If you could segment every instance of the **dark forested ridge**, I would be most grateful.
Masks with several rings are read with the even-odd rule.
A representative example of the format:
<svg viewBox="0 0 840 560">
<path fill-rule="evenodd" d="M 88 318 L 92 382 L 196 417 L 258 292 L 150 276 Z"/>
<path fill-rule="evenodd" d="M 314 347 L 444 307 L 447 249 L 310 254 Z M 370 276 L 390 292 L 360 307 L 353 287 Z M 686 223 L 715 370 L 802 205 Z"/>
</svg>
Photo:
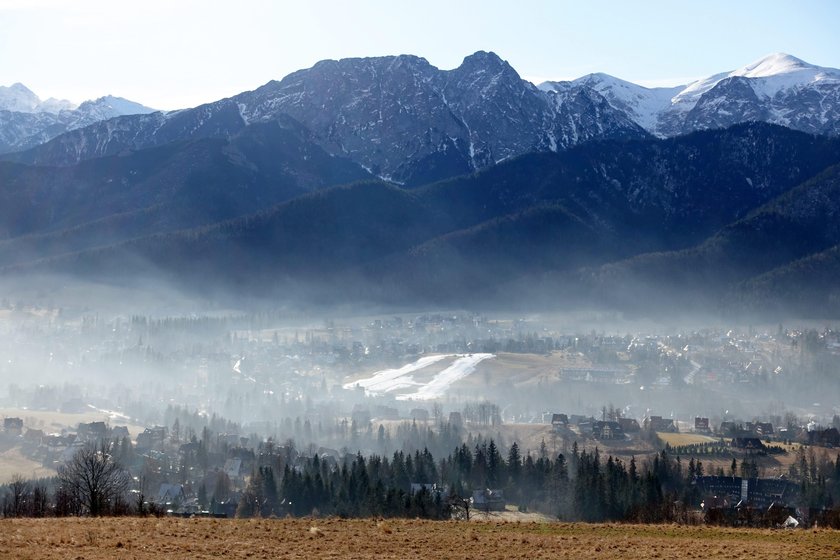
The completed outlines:
<svg viewBox="0 0 840 560">
<path fill-rule="evenodd" d="M 251 126 L 229 139 L 204 139 L 87 161 L 73 167 L 42 167 L 0 162 L 0 259 L 4 265 L 114 244 L 124 240 L 205 225 L 256 212 L 279 203 L 328 186 L 369 178 L 369 174 L 352 162 L 329 155 L 312 143 L 307 132 L 291 120 Z"/>
<path fill-rule="evenodd" d="M 600 293 L 620 293 L 626 297 L 644 301 L 656 288 L 659 297 L 668 296 L 675 300 L 704 292 L 711 302 L 724 304 L 734 310 L 756 308 L 779 311 L 834 314 L 837 309 L 833 284 L 829 278 L 837 269 L 832 258 L 832 249 L 840 240 L 837 217 L 840 212 L 840 167 L 834 166 L 802 184 L 750 212 L 747 216 L 723 228 L 697 246 L 677 251 L 644 254 L 602 267 L 593 274 L 593 284 Z M 661 286 L 668 286 L 670 293 L 662 294 Z"/>
<path fill-rule="evenodd" d="M 291 121 L 247 126 L 230 140 L 208 139 L 93 160 L 72 167 L 46 168 L 0 163 L 5 182 L 0 261 L 5 272 L 59 272 L 103 279 L 141 278 L 152 270 L 179 284 L 216 291 L 235 290 L 308 301 L 502 304 L 515 292 L 520 303 L 564 305 L 570 300 L 637 310 L 650 292 L 706 307 L 750 289 L 749 279 L 836 245 L 834 214 L 836 170 L 823 171 L 840 160 L 840 142 L 758 122 L 664 140 L 602 140 L 581 145 L 564 152 L 528 154 L 475 173 L 412 189 L 376 181 L 328 188 L 369 176 L 364 170 L 315 146 L 305 130 Z M 737 296 L 747 311 L 757 300 L 748 294 Z"/>
</svg>

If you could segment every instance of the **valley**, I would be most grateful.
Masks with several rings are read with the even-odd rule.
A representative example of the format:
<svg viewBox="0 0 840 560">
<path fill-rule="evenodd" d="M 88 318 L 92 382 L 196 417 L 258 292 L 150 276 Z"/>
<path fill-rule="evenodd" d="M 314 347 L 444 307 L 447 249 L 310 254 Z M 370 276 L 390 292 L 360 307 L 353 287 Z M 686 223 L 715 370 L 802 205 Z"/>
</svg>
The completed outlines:
<svg viewBox="0 0 840 560">
<path fill-rule="evenodd" d="M 805 48 L 834 39 L 823 4 L 809 5 L 807 42 L 783 39 L 803 21 L 787 6 L 747 10 L 740 3 L 678 20 L 678 33 L 642 57 L 647 35 L 669 35 L 672 7 L 644 20 L 625 12 L 620 26 L 603 25 L 623 4 L 576 22 L 573 2 L 500 10 L 491 3 L 416 7 L 381 4 L 373 15 L 369 4 L 263 4 L 238 6 L 106 6 L 0 6 L 10 69 L 23 75 L 0 91 L 0 554 L 19 558 L 190 557 L 513 557 L 824 558 L 840 551 L 840 383 L 840 69 L 829 66 L 838 49 Z M 113 94 L 90 95 L 104 74 L 116 78 L 107 91 L 159 95 L 148 105 Z M 745 17 L 735 40 L 710 42 L 736 19 L 729 11 Z M 176 106 L 180 89 L 201 91 L 193 106 Z M 50 60 L 66 61 L 46 78 L 32 72 Z M 81 104 L 63 99 L 58 82 L 78 93 Z M 185 55 L 194 57 L 166 74 L 154 73 Z M 773 26 L 762 24 L 778 11 L 792 17 Z M 493 34 L 510 60 L 488 49 Z M 423 41 L 388 41 L 418 31 Z M 667 66 L 668 80 L 643 78 Z M 552 75 L 536 69 L 551 58 Z M 87 53 L 74 47 L 96 38 Z M 270 41 L 252 44 L 261 29 Z"/>
</svg>

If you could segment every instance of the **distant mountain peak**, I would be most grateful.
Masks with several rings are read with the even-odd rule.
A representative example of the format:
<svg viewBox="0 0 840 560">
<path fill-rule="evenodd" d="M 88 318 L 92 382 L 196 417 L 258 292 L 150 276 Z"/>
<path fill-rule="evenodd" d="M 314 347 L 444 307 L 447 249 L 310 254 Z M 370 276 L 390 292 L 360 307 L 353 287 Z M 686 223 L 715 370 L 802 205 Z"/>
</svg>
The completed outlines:
<svg viewBox="0 0 840 560">
<path fill-rule="evenodd" d="M 468 55 L 465 57 L 463 62 L 471 62 L 475 61 L 488 62 L 498 64 L 504 64 L 504 62 L 494 51 L 489 51 L 479 50 L 470 55 Z"/>
<path fill-rule="evenodd" d="M 156 110 L 135 102 L 123 98 L 109 94 L 93 100 L 84 101 L 79 108 L 95 106 L 105 106 L 110 107 L 116 112 L 123 114 L 143 114 L 156 112 Z"/>
<path fill-rule="evenodd" d="M 773 76 L 805 69 L 819 69 L 819 67 L 808 63 L 794 56 L 785 53 L 780 52 L 770 54 L 733 72 L 731 74 L 752 78 L 759 78 Z"/>
<path fill-rule="evenodd" d="M 0 86 L 0 110 L 16 111 L 29 113 L 36 112 L 40 101 L 39 97 L 27 87 L 20 82 L 16 82 L 10 86 Z"/>
<path fill-rule="evenodd" d="M 15 82 L 15 83 L 8 87 L 8 89 L 16 91 L 24 92 L 25 93 L 34 94 L 28 87 L 23 84 L 19 82 Z"/>
<path fill-rule="evenodd" d="M 324 60 L 254 90 L 196 108 L 144 118 L 152 109 L 110 95 L 81 105 L 85 113 L 64 126 L 67 131 L 116 116 L 135 114 L 137 119 L 122 119 L 119 128 L 104 126 L 67 139 L 65 147 L 44 149 L 51 161 L 72 162 L 131 149 L 139 149 L 175 139 L 230 136 L 249 124 L 291 117 L 308 128 L 321 147 L 332 154 L 350 158 L 383 179 L 413 186 L 450 173 L 473 171 L 530 151 L 558 151 L 595 138 L 639 138 L 651 134 L 668 137 L 750 121 L 771 122 L 813 134 L 840 135 L 840 70 L 815 66 L 785 53 L 773 53 L 736 70 L 719 73 L 683 86 L 645 87 L 598 71 L 572 81 L 546 82 L 537 87 L 522 78 L 510 64 L 493 51 L 479 50 L 465 57 L 458 67 L 442 71 L 423 58 L 412 54 Z M 7 152 L 42 143 L 54 135 L 55 128 L 42 127 L 23 141 L 15 140 L 16 131 L 33 129 L 31 123 L 5 125 L 0 120 L 0 150 Z M 2 146 L 2 129 L 10 130 L 6 146 Z"/>
<path fill-rule="evenodd" d="M 510 66 L 508 62 L 504 60 L 495 53 L 491 51 L 479 51 L 467 56 L 463 59 L 462 63 L 456 70 L 463 70 L 472 71 L 476 69 L 503 70 L 509 70 L 515 73 L 515 70 Z"/>
</svg>

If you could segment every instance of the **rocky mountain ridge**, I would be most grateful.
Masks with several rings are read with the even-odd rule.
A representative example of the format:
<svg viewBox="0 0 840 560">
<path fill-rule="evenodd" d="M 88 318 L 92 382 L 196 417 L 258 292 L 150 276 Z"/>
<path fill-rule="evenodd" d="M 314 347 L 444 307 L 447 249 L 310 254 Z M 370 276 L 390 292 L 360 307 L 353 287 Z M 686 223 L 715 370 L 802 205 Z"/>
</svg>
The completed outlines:
<svg viewBox="0 0 840 560">
<path fill-rule="evenodd" d="M 578 84 L 584 84 L 599 92 L 616 108 L 626 112 L 632 119 L 652 134 L 661 137 L 668 137 L 711 128 L 723 128 L 742 122 L 753 120 L 782 125 L 808 133 L 835 135 L 840 134 L 840 70 L 812 65 L 786 53 L 774 53 L 736 70 L 716 74 L 685 85 L 665 88 L 647 88 L 604 74 L 591 74 L 570 82 L 543 82 L 539 87 L 545 91 L 561 91 Z"/>
<path fill-rule="evenodd" d="M 66 132 L 125 115 L 146 114 L 155 112 L 155 110 L 126 99 L 109 95 L 86 101 L 77 106 L 68 100 L 50 99 L 42 100 L 22 83 L 16 83 L 11 86 L 0 86 L 0 154 L 26 150 L 44 143 Z"/>
<path fill-rule="evenodd" d="M 5 157 L 25 163 L 68 166 L 84 160 L 181 141 L 212 137 L 229 138 L 250 124 L 291 116 L 311 132 L 315 141 L 330 154 L 348 158 L 383 179 L 410 187 L 485 168 L 515 156 L 536 151 L 560 151 L 591 140 L 644 138 L 647 134 L 668 137 L 755 120 L 773 123 L 814 134 L 840 135 L 840 70 L 815 66 L 788 55 L 774 54 L 742 68 L 672 88 L 646 88 L 603 74 L 593 74 L 568 82 L 546 82 L 537 87 L 525 80 L 495 53 L 480 51 L 469 56 L 454 70 L 440 70 L 421 57 L 409 55 L 326 60 L 248 92 L 194 108 L 164 113 L 124 115 L 105 121 L 106 113 L 88 127 L 75 122 L 72 130 L 25 152 Z M 0 112 L 0 145 L 10 146 L 23 127 L 4 123 Z M 34 145 L 55 133 L 55 127 L 37 137 L 31 136 L 27 145 Z"/>
</svg>

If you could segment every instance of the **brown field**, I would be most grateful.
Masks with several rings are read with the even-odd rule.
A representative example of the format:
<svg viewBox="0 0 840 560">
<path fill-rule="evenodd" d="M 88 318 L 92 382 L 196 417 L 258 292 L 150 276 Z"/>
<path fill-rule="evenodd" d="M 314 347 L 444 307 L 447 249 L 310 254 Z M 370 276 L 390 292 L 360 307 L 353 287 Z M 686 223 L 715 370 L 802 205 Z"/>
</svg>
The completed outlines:
<svg viewBox="0 0 840 560">
<path fill-rule="evenodd" d="M 700 434 L 688 433 L 679 433 L 657 432 L 657 435 L 660 440 L 672 446 L 678 446 L 718 442 L 719 438 L 709 436 Z"/>
<path fill-rule="evenodd" d="M 20 447 L 15 447 L 7 448 L 0 445 L 0 484 L 5 484 L 11 481 L 14 476 L 18 475 L 28 479 L 36 479 L 55 476 L 56 472 L 52 469 L 44 467 L 40 462 L 27 458 L 21 451 Z"/>
<path fill-rule="evenodd" d="M 840 552 L 840 532 L 828 530 L 752 530 L 668 525 L 660 526 L 488 522 L 470 523 L 405 520 L 248 520 L 115 518 L 109 519 L 76 519 L 0 520 L 0 558 L 31 559 L 79 559 L 244 558 L 265 559 L 288 558 L 456 558 L 461 559 L 484 558 L 638 558 L 819 559 L 836 558 Z"/>
<path fill-rule="evenodd" d="M 80 413 L 68 413 L 56 411 L 49 411 L 15 408 L 0 408 L 0 417 L 18 417 L 24 420 L 24 429 L 41 429 L 48 433 L 57 433 L 64 429 L 75 431 L 79 424 L 99 421 L 103 421 L 112 426 L 123 425 L 127 427 L 131 436 L 135 437 L 144 430 L 143 426 L 133 424 L 123 418 L 114 418 L 105 412 L 93 409 Z"/>
</svg>

